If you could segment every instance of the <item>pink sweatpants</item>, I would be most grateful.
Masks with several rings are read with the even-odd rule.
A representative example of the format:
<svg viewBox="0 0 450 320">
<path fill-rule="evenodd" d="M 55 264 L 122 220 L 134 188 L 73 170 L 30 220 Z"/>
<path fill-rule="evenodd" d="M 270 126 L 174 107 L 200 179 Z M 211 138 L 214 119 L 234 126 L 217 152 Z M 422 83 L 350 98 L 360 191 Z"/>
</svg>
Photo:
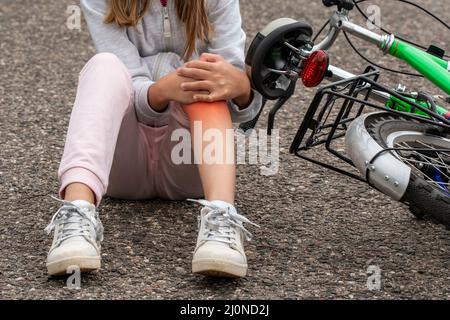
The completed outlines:
<svg viewBox="0 0 450 320">
<path fill-rule="evenodd" d="M 127 69 L 118 58 L 110 54 L 98 54 L 91 59 L 80 73 L 78 90 L 69 125 L 64 152 L 58 172 L 58 178 L 61 184 L 59 195 L 63 199 L 65 189 L 69 184 L 77 182 L 85 184 L 91 188 L 95 194 L 97 207 L 105 194 L 114 198 L 130 200 L 142 200 L 156 198 L 175 200 L 204 197 L 197 166 L 193 164 L 175 165 L 171 159 L 172 148 L 180 142 L 171 142 L 172 131 L 181 128 L 189 129 L 189 121 L 180 104 L 172 103 L 169 125 L 159 128 L 146 126 L 137 120 L 133 100 L 134 94 L 131 78 Z"/>
</svg>

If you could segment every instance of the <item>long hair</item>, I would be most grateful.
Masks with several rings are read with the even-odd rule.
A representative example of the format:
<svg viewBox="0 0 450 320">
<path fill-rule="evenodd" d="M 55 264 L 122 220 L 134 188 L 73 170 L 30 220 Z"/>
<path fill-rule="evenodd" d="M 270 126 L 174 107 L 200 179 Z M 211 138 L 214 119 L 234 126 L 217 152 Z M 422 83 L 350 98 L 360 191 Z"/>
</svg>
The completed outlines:
<svg viewBox="0 0 450 320">
<path fill-rule="evenodd" d="M 181 22 L 185 25 L 186 43 L 184 50 L 184 59 L 189 60 L 196 50 L 196 41 L 199 40 L 207 41 L 212 33 L 212 27 L 208 19 L 205 0 L 175 0 L 175 5 L 178 16 Z M 146 13 L 152 0 L 109 0 L 108 7 L 105 19 L 105 23 L 116 23 L 122 27 L 135 27 Z"/>
</svg>

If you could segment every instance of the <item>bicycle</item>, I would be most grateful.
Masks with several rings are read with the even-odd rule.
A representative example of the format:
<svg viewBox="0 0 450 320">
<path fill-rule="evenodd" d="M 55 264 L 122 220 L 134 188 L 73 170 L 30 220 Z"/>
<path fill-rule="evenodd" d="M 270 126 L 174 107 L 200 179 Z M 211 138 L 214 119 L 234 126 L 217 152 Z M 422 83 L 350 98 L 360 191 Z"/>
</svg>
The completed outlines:
<svg viewBox="0 0 450 320">
<path fill-rule="evenodd" d="M 257 34 L 250 47 L 246 59 L 252 77 L 253 87 L 262 94 L 265 100 L 277 100 L 269 114 L 268 133 L 272 131 L 276 114 L 293 95 L 297 82 L 301 79 L 305 87 L 318 87 L 326 79 L 330 79 L 331 83 L 319 88 L 305 115 L 289 151 L 298 157 L 365 183 L 396 200 L 405 203 L 418 219 L 428 217 L 450 229 L 450 110 L 432 96 L 424 92 L 410 92 L 403 86 L 393 89 L 378 83 L 380 70 L 371 66 L 358 76 L 330 64 L 330 58 L 326 51 L 336 42 L 341 32 L 356 51 L 347 34 L 349 34 L 375 45 L 383 52 L 404 61 L 448 95 L 450 95 L 450 63 L 442 49 L 431 45 L 426 51 L 414 44 L 389 33 L 381 35 L 351 22 L 349 16 L 351 11 L 363 1 L 337 0 L 322 0 L 326 7 L 336 6 L 337 10 L 314 39 L 312 27 L 304 22 L 284 18 L 273 21 Z M 323 148 L 337 160 L 336 164 L 327 163 L 320 159 Z M 263 110 L 253 120 L 239 127 L 246 132 L 254 128 Z M 323 40 L 316 44 L 315 39 L 330 24 L 329 32 Z M 311 150 L 315 150 L 319 157 L 310 157 Z"/>
</svg>

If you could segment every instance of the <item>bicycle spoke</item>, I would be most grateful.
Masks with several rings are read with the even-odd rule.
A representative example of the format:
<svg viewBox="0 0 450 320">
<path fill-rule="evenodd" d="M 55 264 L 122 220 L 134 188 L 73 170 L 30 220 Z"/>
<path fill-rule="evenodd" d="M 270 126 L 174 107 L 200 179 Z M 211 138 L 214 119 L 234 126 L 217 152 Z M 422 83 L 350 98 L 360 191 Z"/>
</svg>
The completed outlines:
<svg viewBox="0 0 450 320">
<path fill-rule="evenodd" d="M 441 188 L 445 187 L 447 190 L 450 186 L 449 166 L 444 159 L 448 157 L 450 161 L 450 156 L 446 152 L 436 151 L 434 146 L 430 145 L 419 140 L 415 140 L 414 143 L 420 146 L 424 149 L 428 149 L 436 154 L 436 157 L 432 157 L 424 154 L 413 150 L 418 148 L 414 148 L 406 142 L 397 143 L 396 146 L 397 148 L 406 149 L 410 149 L 410 151 L 398 152 L 397 153 L 401 160 L 410 166 L 418 171 L 431 183 Z M 431 178 L 426 172 L 422 171 L 419 167 L 420 165 L 424 166 L 429 165 L 433 167 L 441 176 L 449 182 L 439 182 L 435 181 L 435 178 Z"/>
<path fill-rule="evenodd" d="M 437 182 L 432 178 L 425 173 L 425 172 L 418 170 L 424 177 L 428 179 L 428 181 L 440 187 L 443 185 L 444 185 L 447 187 L 449 187 L 450 186 L 450 182 L 448 183 L 441 182 Z M 402 160 L 413 168 L 416 167 L 415 164 L 418 161 L 412 161 L 409 159 L 402 159 Z"/>
<path fill-rule="evenodd" d="M 417 153 L 418 156 L 425 159 L 430 161 L 431 159 L 431 162 L 435 162 L 440 163 L 435 159 L 420 153 Z M 448 168 L 448 167 L 445 162 L 441 160 L 441 161 L 443 165 L 439 165 L 435 163 L 429 163 L 431 164 L 435 167 Z M 438 169 L 440 172 L 448 178 L 449 178 L 446 174 L 442 172 Z M 434 151 L 438 156 L 440 160 L 439 152 Z"/>
<path fill-rule="evenodd" d="M 414 151 L 414 148 L 405 143 L 403 143 L 402 146 L 406 149 L 411 149 L 411 152 L 414 152 L 414 154 L 416 154 L 421 157 L 429 160 L 429 161 L 438 163 L 440 162 L 436 159 L 425 155 L 421 153 L 417 152 Z M 440 167 L 448 168 L 448 166 L 445 161 L 441 158 L 440 154 L 446 152 L 439 151 L 435 151 L 433 147 L 425 144 L 420 141 L 416 141 L 416 143 L 419 143 L 426 147 L 430 149 L 430 151 L 436 153 L 440 160 L 442 164 Z M 430 164 L 436 165 L 438 164 L 431 163 Z"/>
<path fill-rule="evenodd" d="M 446 186 L 446 188 L 450 187 L 450 183 L 436 182 L 435 180 L 425 173 L 419 170 L 418 170 L 426 179 L 430 183 L 435 185 L 440 188 L 442 188 L 442 185 Z M 412 167 L 414 167 L 414 163 L 410 163 L 410 161 L 406 159 L 405 158 L 405 163 L 406 163 Z"/>
<path fill-rule="evenodd" d="M 420 164 L 424 164 L 424 161 L 410 159 L 408 158 L 401 157 L 401 160 L 409 159 L 407 160 L 413 163 Z M 446 168 L 448 167 L 446 166 L 438 165 L 434 164 L 432 164 L 433 167 Z"/>
<path fill-rule="evenodd" d="M 434 149 L 433 146 L 431 146 L 419 140 L 416 140 L 416 143 L 418 143 L 428 148 L 430 148 L 430 150 L 433 150 Z M 441 153 L 445 154 L 449 159 L 450 160 L 450 154 L 448 154 L 445 152 L 444 151 L 438 152 L 435 151 L 439 157 Z"/>
</svg>

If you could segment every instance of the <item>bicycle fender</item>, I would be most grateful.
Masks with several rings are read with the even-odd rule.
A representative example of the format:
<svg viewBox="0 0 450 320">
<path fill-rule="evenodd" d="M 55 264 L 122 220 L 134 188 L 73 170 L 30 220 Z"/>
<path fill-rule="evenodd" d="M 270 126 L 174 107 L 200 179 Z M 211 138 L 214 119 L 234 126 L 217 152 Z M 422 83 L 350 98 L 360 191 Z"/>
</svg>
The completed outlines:
<svg viewBox="0 0 450 320">
<path fill-rule="evenodd" d="M 393 153 L 388 151 L 384 152 L 385 149 L 373 138 L 367 130 L 365 123 L 366 119 L 370 114 L 366 114 L 353 121 L 346 134 L 346 151 L 356 167 L 363 175 L 367 177 L 368 183 L 383 193 L 398 201 L 402 199 L 409 185 L 411 174 L 411 168 L 398 159 Z"/>
</svg>

